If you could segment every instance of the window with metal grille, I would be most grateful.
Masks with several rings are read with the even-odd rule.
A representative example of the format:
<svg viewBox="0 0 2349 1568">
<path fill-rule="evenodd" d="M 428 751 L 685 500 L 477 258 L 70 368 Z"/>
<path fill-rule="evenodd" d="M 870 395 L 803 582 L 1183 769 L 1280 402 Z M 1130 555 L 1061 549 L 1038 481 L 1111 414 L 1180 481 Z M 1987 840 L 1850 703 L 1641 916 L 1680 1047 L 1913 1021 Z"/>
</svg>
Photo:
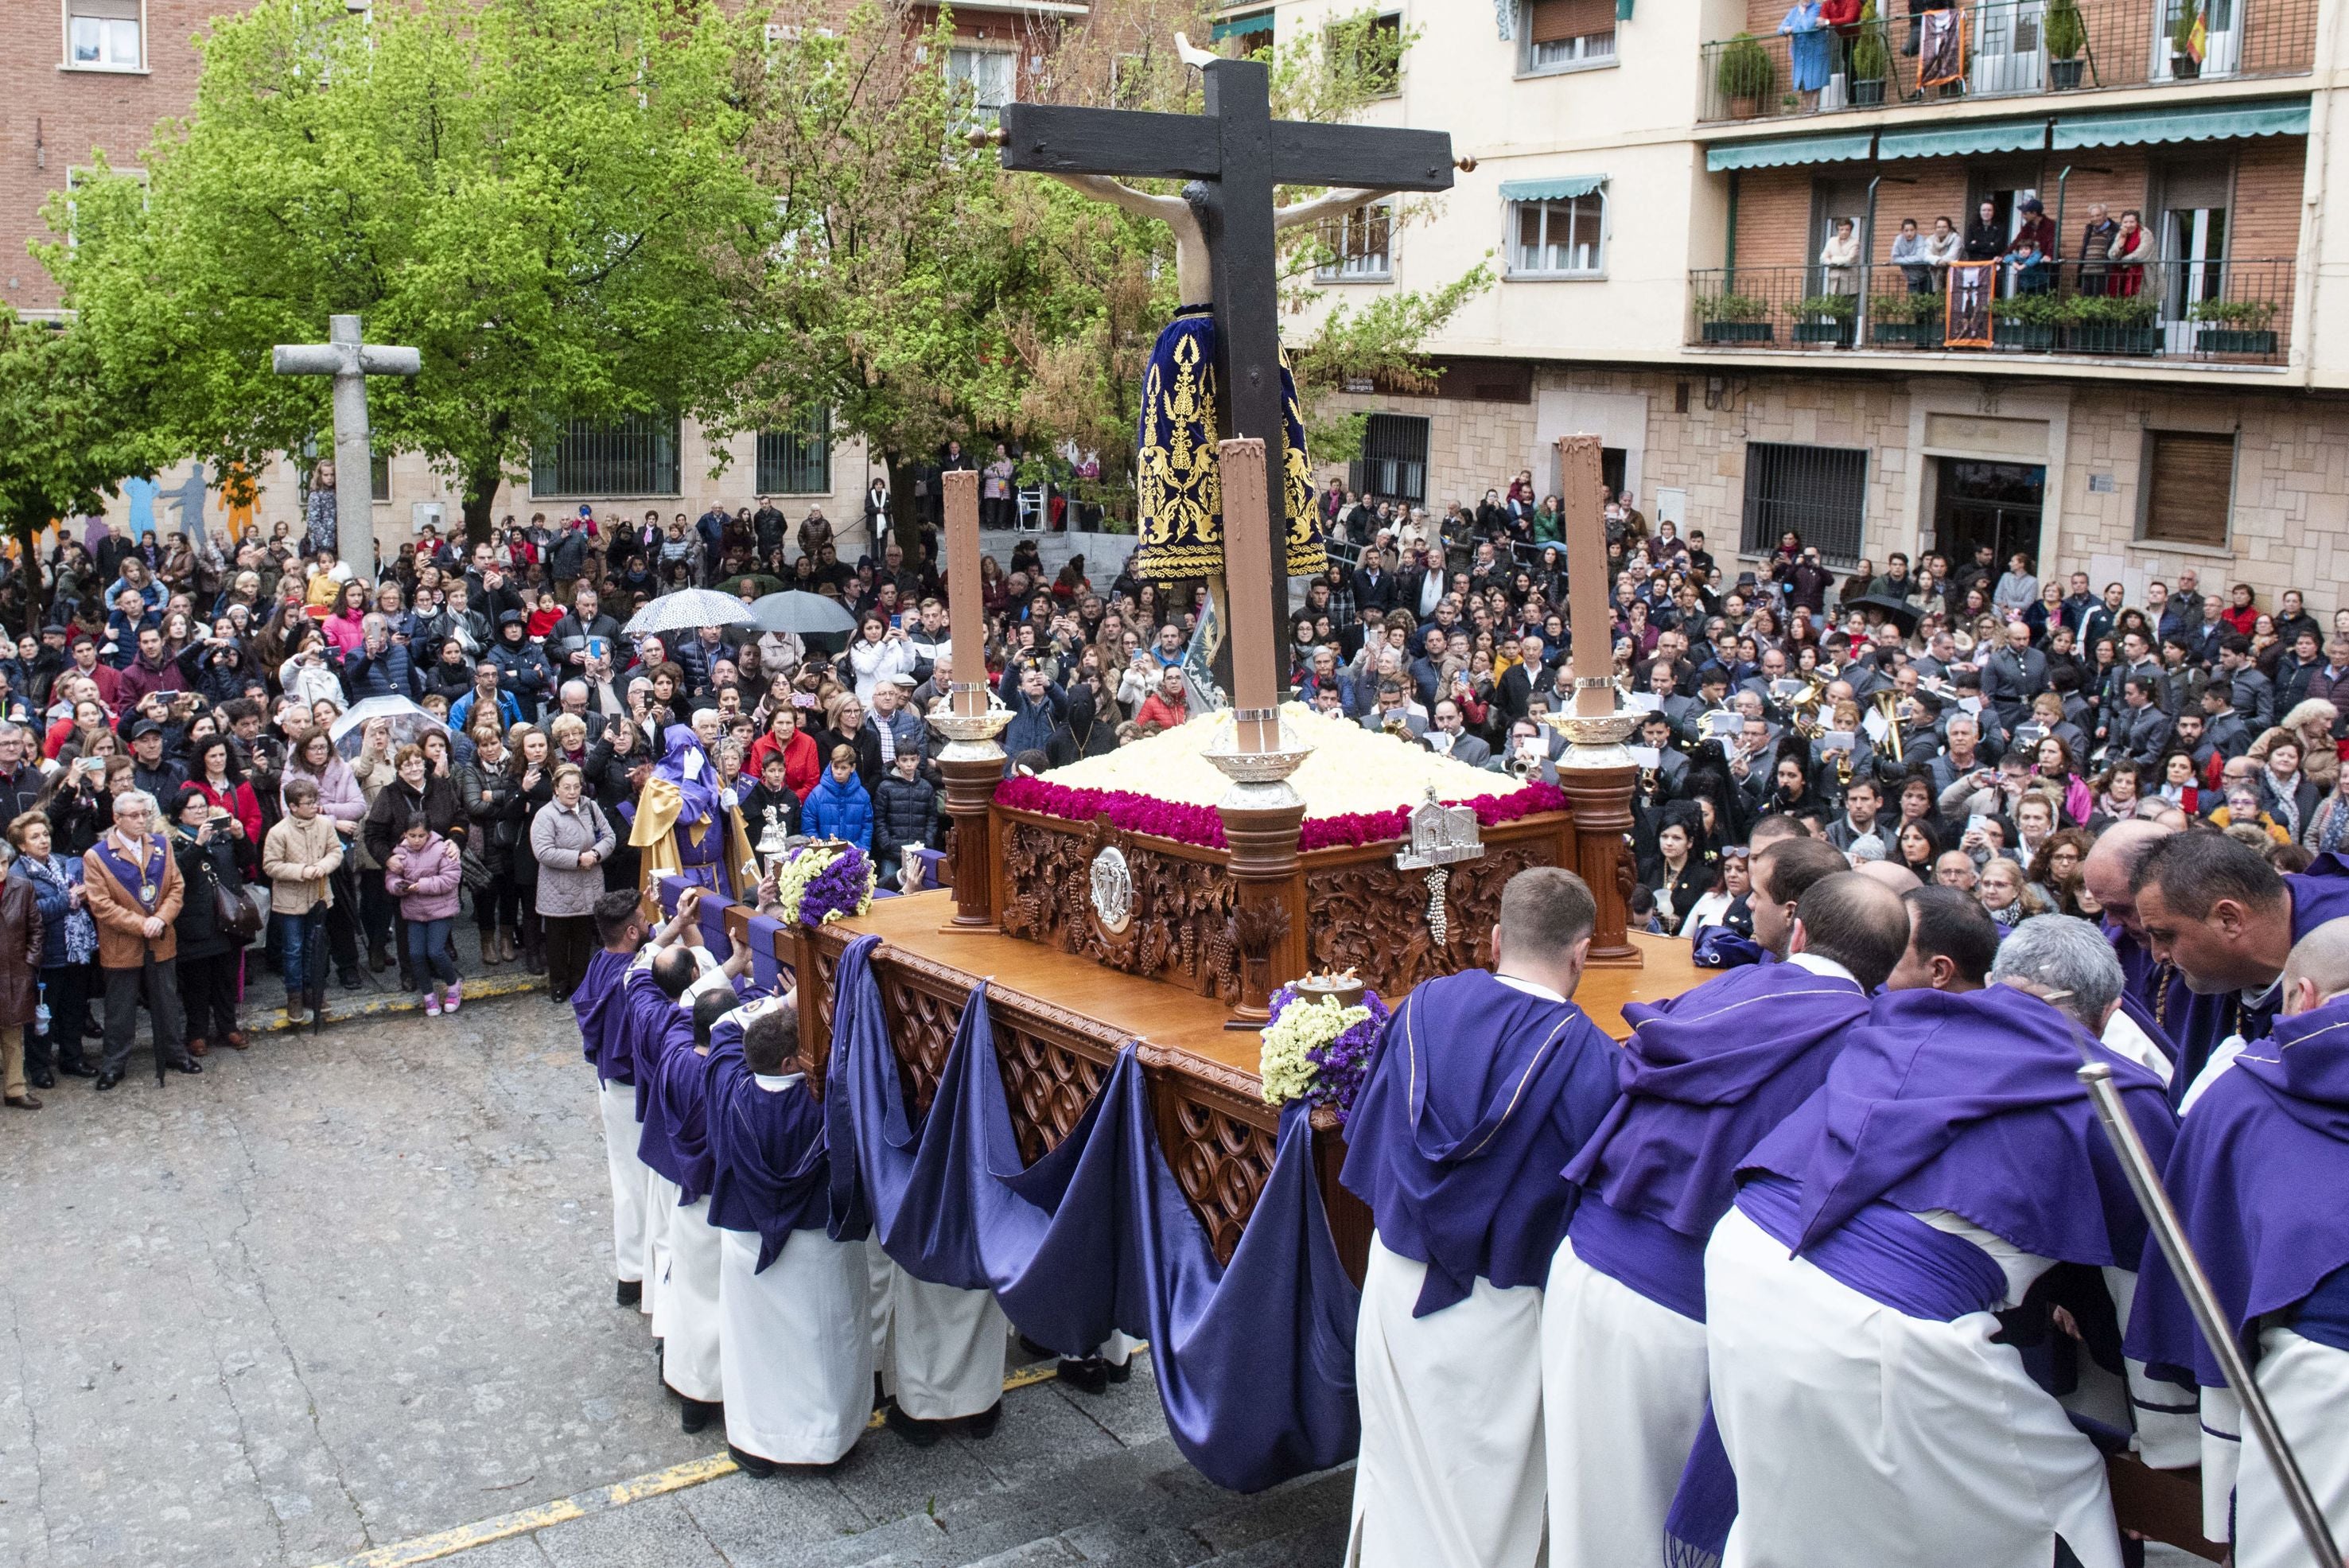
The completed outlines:
<svg viewBox="0 0 2349 1568">
<path fill-rule="evenodd" d="M 1389 96 L 1400 92 L 1401 56 L 1402 49 L 1401 13 L 1391 11 L 1368 19 L 1358 30 L 1352 18 L 1333 26 L 1325 33 L 1324 50 L 1347 54 L 1349 64 L 1360 74 L 1361 86 L 1374 96 Z"/>
<path fill-rule="evenodd" d="M 1381 413 L 1367 416 L 1361 456 L 1350 465 L 1350 486 L 1359 493 L 1380 499 L 1401 500 L 1414 504 L 1424 504 L 1431 422 L 1427 418 Z"/>
<path fill-rule="evenodd" d="M 2236 441 L 2233 433 L 2148 431 L 2146 434 L 2140 538 L 2147 541 L 2224 548 L 2229 538 Z"/>
<path fill-rule="evenodd" d="M 1604 272 L 1607 188 L 1604 184 L 1588 193 L 1565 199 L 1513 202 L 1512 277 L 1597 275 Z"/>
<path fill-rule="evenodd" d="M 764 494 L 825 494 L 832 490 L 830 464 L 831 446 L 828 408 L 812 409 L 790 428 L 760 431 L 757 438 L 756 491 Z"/>
<path fill-rule="evenodd" d="M 1776 546 L 1782 535 L 1792 529 L 1806 545 L 1816 545 L 1827 564 L 1850 565 L 1861 556 L 1866 504 L 1868 451 L 1781 443 L 1747 442 L 1742 549 L 1747 555 L 1765 554 Z"/>
<path fill-rule="evenodd" d="M 552 442 L 533 449 L 532 493 L 541 497 L 670 496 L 679 494 L 679 421 L 676 417 L 637 414 L 607 424 L 584 420 L 573 420 Z"/>
<path fill-rule="evenodd" d="M 1524 47 L 1520 68 L 1531 73 L 1583 64 L 1613 63 L 1616 54 L 1616 28 L 1618 9 L 1614 0 L 1527 0 L 1522 9 Z"/>
<path fill-rule="evenodd" d="M 1319 282 L 1383 281 L 1391 277 L 1391 244 L 1392 203 L 1382 202 L 1352 209 L 1341 216 L 1326 220 L 1319 225 L 1319 238 L 1331 258 L 1317 266 L 1316 276 Z"/>
</svg>

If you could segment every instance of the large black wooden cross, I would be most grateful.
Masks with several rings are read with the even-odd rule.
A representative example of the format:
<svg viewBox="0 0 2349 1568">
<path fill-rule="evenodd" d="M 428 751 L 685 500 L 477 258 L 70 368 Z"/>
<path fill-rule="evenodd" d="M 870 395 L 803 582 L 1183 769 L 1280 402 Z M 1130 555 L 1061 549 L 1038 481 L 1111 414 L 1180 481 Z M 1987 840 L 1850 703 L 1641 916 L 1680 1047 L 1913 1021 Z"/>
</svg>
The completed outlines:
<svg viewBox="0 0 2349 1568">
<path fill-rule="evenodd" d="M 1267 66 L 1252 59 L 1217 59 L 1205 66 L 1205 113 L 1199 116 L 1020 104 L 1001 109 L 1002 166 L 1012 171 L 1190 181 L 1183 193 L 1198 214 L 1209 249 L 1217 348 L 1217 434 L 1264 439 L 1271 499 L 1274 622 L 1286 658 L 1289 609 L 1281 510 L 1287 454 L 1280 383 L 1274 189 L 1281 184 L 1421 192 L 1449 190 L 1454 169 L 1449 135 L 1445 132 L 1272 120 Z"/>
</svg>

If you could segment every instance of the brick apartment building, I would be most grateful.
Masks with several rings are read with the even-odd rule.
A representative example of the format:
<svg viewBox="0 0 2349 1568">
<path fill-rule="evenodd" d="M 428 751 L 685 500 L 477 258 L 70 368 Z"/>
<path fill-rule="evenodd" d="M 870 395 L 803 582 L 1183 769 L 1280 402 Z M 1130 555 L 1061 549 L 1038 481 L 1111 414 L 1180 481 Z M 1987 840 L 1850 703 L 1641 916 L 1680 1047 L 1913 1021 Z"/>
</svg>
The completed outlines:
<svg viewBox="0 0 2349 1568">
<path fill-rule="evenodd" d="M 53 192 L 66 191 L 101 150 L 115 170 L 138 169 L 158 122 L 188 113 L 194 100 L 200 62 L 192 41 L 213 18 L 243 10 L 251 0 L 8 0 L 0 6 L 0 302 L 26 315 L 56 311 L 58 288 L 26 245 L 48 235 L 41 210 Z M 713 503 L 736 507 L 765 493 L 795 520 L 817 506 L 836 524 L 846 559 L 864 548 L 863 501 L 871 469 L 862 441 L 830 438 L 829 421 L 819 414 L 796 429 L 740 434 L 729 441 L 730 466 L 713 480 L 711 442 L 691 420 L 637 419 L 606 430 L 576 425 L 554 451 L 535 454 L 532 474 L 503 488 L 493 515 L 559 514 L 590 504 L 601 514 L 698 514 Z M 1059 23 L 1086 13 L 1071 0 L 981 0 L 957 5 L 948 72 L 969 81 L 982 114 L 1011 99 Z M 417 453 L 382 453 L 378 455 L 375 493 L 378 543 L 388 551 L 429 520 L 453 525 L 462 511 L 455 487 Z M 151 483 L 135 481 L 112 512 L 118 525 L 178 530 L 194 496 L 194 463 L 183 462 Z M 263 474 L 256 516 L 263 525 L 300 517 L 299 473 L 282 461 Z M 210 524 L 220 527 L 226 514 L 216 488 L 202 500 Z"/>
<path fill-rule="evenodd" d="M 1815 95 L 1800 90 L 1779 0 L 1399 0 L 1396 23 L 1417 32 L 1395 91 L 1370 118 L 1444 130 L 1478 161 L 1425 223 L 1354 223 L 1326 281 L 1363 290 L 1435 286 L 1488 258 L 1500 278 L 1432 343 L 1449 373 L 1436 396 L 1367 389 L 1348 400 L 1373 416 L 1353 483 L 1443 506 L 1526 470 L 1553 483 L 1557 434 L 1594 430 L 1644 507 L 1752 555 L 1794 526 L 1837 562 L 1983 541 L 2130 585 L 2194 566 L 2204 582 L 2249 580 L 2264 597 L 2298 585 L 2328 607 L 2349 576 L 2349 335 L 2342 278 L 2317 262 L 2347 247 L 2330 146 L 2349 10 L 2315 0 L 2077 0 L 2077 36 L 2044 0 L 1963 0 L 1951 80 L 1920 87 L 1907 4 L 1878 5 L 1890 20 L 1831 46 L 1832 78 Z M 1943 296 L 1917 307 L 1890 256 L 1901 219 L 1949 216 L 1961 235 L 1986 201 L 2003 241 L 2032 196 L 2060 223 L 2058 264 L 2027 303 L 2003 277 L 1982 348 L 1949 344 Z M 2076 260 L 2090 206 L 2140 213 L 2155 254 L 2127 287 Z M 1258 0 L 1226 6 L 1221 30 L 1295 36 L 1350 7 L 1341 0 Z M 1863 244 L 1862 265 L 1829 275 L 1819 256 L 1843 218 Z M 2200 58 L 2178 55 L 2199 21 Z"/>
</svg>

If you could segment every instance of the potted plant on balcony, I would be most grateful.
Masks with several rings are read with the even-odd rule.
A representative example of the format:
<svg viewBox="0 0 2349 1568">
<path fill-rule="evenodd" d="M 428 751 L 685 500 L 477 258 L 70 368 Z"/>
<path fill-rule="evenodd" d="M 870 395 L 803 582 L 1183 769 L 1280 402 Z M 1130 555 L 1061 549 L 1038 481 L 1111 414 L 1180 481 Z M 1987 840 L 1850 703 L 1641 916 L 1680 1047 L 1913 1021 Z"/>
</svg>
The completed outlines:
<svg viewBox="0 0 2349 1568">
<path fill-rule="evenodd" d="M 1904 293 L 1872 296 L 1868 311 L 1871 341 L 1878 346 L 1936 348 L 1941 345 L 1943 299 L 1940 295 Z"/>
<path fill-rule="evenodd" d="M 2078 57 L 2086 44 L 2086 31 L 2075 0 L 2049 0 L 2044 18 L 2043 38 L 2050 57 L 2050 87 L 2057 91 L 2078 88 L 2082 78 L 2084 63 Z"/>
<path fill-rule="evenodd" d="M 2171 25 L 2169 35 L 2171 73 L 2175 79 L 2190 79 L 2199 78 L 2203 41 L 2207 35 L 2202 24 L 2202 0 L 2180 0 L 2180 9 Z"/>
<path fill-rule="evenodd" d="M 2055 348 L 2064 304 L 2051 294 L 2017 295 L 1996 301 L 1992 308 L 1994 344 L 1997 348 L 2038 352 L 2051 351 Z"/>
<path fill-rule="evenodd" d="M 1763 103 L 1775 89 L 1775 67 L 1764 47 L 1751 33 L 1740 33 L 1731 39 L 1723 51 L 1716 70 L 1716 86 L 1733 120 L 1755 118 Z"/>
<path fill-rule="evenodd" d="M 1768 307 L 1766 302 L 1757 297 L 1731 293 L 1700 296 L 1694 306 L 1701 323 L 1701 338 L 1705 343 L 1771 342 L 1774 337 L 1774 327 L 1766 318 Z"/>
<path fill-rule="evenodd" d="M 1890 59 L 1876 0 L 1866 0 L 1858 17 L 1858 33 L 1852 42 L 1849 59 L 1850 76 L 1850 101 L 1854 107 L 1877 107 L 1883 104 L 1887 79 L 1890 71 Z"/>
<path fill-rule="evenodd" d="M 2189 319 L 2201 325 L 2196 336 L 2196 349 L 2202 353 L 2271 356 L 2277 353 L 2279 339 L 2271 324 L 2278 307 L 2273 301 L 2251 300 L 2205 299 L 2196 302 L 2188 312 Z"/>
<path fill-rule="evenodd" d="M 1825 294 L 1803 297 L 1789 308 L 1795 318 L 1793 335 L 1795 342 L 1827 344 L 1846 348 L 1852 347 L 1858 305 L 1857 295 Z"/>
<path fill-rule="evenodd" d="M 2132 296 L 2079 296 L 2063 305 L 2064 346 L 2067 351 L 2149 358 L 2160 353 L 2161 334 L 2157 323 L 2158 302 L 2151 295 Z"/>
</svg>

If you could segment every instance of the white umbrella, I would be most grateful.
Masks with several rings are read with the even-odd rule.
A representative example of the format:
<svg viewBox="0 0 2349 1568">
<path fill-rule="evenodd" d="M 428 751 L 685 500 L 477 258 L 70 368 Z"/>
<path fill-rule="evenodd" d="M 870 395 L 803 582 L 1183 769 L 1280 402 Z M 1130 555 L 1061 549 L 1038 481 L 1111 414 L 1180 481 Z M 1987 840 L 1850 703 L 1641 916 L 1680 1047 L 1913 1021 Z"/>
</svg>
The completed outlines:
<svg viewBox="0 0 2349 1568">
<path fill-rule="evenodd" d="M 856 620 L 850 611 L 837 601 L 819 594 L 797 590 L 762 596 L 751 605 L 753 622 L 764 630 L 782 634 L 816 635 L 854 631 Z"/>
<path fill-rule="evenodd" d="M 346 759 L 357 756 L 362 743 L 365 725 L 379 718 L 389 721 L 393 746 L 417 743 L 425 733 L 446 732 L 446 725 L 411 700 L 398 696 L 375 696 L 360 701 L 338 717 L 329 730 L 330 738 Z"/>
<path fill-rule="evenodd" d="M 630 637 L 695 630 L 703 627 L 755 624 L 751 607 L 734 596 L 700 588 L 685 588 L 656 598 L 626 624 L 623 631 Z"/>
</svg>

